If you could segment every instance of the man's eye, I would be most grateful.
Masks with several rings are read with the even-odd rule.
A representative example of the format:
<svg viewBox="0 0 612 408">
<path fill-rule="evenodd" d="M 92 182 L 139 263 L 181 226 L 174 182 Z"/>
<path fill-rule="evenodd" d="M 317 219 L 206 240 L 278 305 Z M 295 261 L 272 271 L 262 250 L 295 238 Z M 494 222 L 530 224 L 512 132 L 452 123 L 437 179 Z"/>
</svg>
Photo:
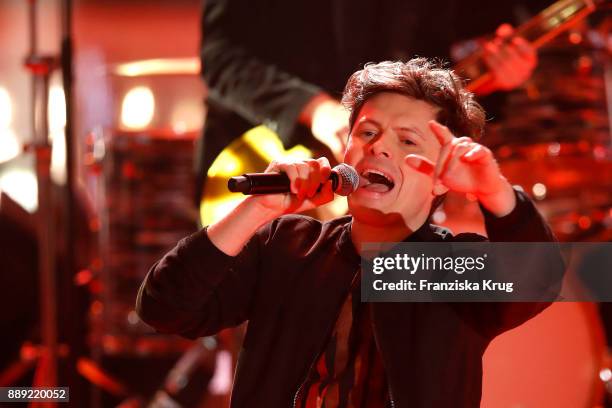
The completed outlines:
<svg viewBox="0 0 612 408">
<path fill-rule="evenodd" d="M 413 140 L 408 139 L 404 139 L 403 141 L 402 139 L 402 143 L 406 144 L 407 145 L 415 145 L 417 144 L 412 141 Z"/>
<path fill-rule="evenodd" d="M 361 132 L 362 136 L 367 137 L 372 137 L 376 135 L 376 132 L 374 131 L 365 130 Z"/>
</svg>

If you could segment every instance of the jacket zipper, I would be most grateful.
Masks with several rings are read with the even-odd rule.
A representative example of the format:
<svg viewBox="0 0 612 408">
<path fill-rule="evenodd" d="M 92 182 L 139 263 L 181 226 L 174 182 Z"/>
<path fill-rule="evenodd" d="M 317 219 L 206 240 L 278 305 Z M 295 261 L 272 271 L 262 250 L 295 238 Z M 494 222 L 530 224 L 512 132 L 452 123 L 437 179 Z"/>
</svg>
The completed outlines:
<svg viewBox="0 0 612 408">
<path fill-rule="evenodd" d="M 343 298 L 343 300 L 338 309 L 336 316 L 331 325 L 327 331 L 327 340 L 324 345 L 329 341 L 329 337 L 334 327 L 337 322 L 339 316 L 342 309 L 342 306 L 353 289 L 357 279 L 360 275 L 361 271 L 361 266 L 358 271 L 353 278 L 349 289 Z M 319 353 L 312 361 L 308 370 L 302 380 L 299 387 L 294 395 L 292 408 L 296 408 L 297 401 L 303 388 L 306 381 L 312 369 L 316 363 L 321 353 Z"/>
<path fill-rule="evenodd" d="M 380 350 L 380 345 L 372 313 L 372 309 L 370 306 L 370 318 L 371 326 L 373 334 L 377 349 L 382 360 L 382 354 Z M 395 408 L 395 403 L 390 383 L 387 376 L 387 390 L 389 399 L 389 403 L 391 408 Z"/>
</svg>

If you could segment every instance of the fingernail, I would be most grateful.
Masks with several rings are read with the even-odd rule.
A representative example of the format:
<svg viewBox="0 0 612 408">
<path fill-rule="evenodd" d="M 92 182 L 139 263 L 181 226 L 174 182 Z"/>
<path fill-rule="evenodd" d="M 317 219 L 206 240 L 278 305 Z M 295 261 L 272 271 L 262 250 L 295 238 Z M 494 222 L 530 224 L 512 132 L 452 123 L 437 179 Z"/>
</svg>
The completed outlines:
<svg viewBox="0 0 612 408">
<path fill-rule="evenodd" d="M 416 169 L 418 169 L 421 164 L 422 160 L 416 157 L 411 156 L 407 156 L 405 160 L 410 166 Z"/>
</svg>

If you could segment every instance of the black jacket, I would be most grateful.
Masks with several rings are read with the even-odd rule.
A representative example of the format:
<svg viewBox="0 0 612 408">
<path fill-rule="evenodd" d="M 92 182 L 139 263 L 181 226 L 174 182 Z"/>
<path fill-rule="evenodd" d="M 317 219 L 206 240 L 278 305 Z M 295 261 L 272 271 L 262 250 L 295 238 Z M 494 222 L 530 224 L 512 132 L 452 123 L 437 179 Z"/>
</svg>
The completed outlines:
<svg viewBox="0 0 612 408">
<path fill-rule="evenodd" d="M 281 217 L 263 227 L 236 257 L 227 256 L 213 245 L 204 229 L 183 240 L 151 269 L 141 287 L 137 302 L 137 311 L 143 320 L 162 333 L 177 333 L 190 338 L 210 335 L 248 320 L 248 326 L 236 373 L 231 407 L 290 408 L 295 394 L 326 342 L 360 264 L 360 259 L 350 239 L 350 215 L 325 223 L 299 215 Z M 386 372 L 395 407 L 420 408 L 478 407 L 481 395 L 482 356 L 489 342 L 498 334 L 520 324 L 542 310 L 546 303 L 371 303 L 373 329 Z M 552 241 L 553 236 L 531 202 L 521 193 L 517 193 L 517 206 L 508 216 L 497 218 L 485 212 L 487 233 L 492 241 Z M 484 237 L 474 234 L 461 234 L 454 237 L 446 230 L 426 223 L 406 239 L 417 241 L 484 241 Z M 551 282 L 560 276 L 549 276 Z"/>
</svg>

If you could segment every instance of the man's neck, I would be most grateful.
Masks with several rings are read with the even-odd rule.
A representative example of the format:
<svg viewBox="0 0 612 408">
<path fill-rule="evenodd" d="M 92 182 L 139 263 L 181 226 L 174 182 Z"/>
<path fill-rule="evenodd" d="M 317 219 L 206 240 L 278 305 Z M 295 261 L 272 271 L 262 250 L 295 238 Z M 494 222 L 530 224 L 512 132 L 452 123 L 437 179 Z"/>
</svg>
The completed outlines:
<svg viewBox="0 0 612 408">
<path fill-rule="evenodd" d="M 372 224 L 360 221 L 354 217 L 351 226 L 351 239 L 358 253 L 362 254 L 362 244 L 367 243 L 377 243 L 398 242 L 402 241 L 428 221 L 429 212 L 415 216 L 410 221 L 394 223 L 387 225 L 382 225 Z"/>
</svg>

